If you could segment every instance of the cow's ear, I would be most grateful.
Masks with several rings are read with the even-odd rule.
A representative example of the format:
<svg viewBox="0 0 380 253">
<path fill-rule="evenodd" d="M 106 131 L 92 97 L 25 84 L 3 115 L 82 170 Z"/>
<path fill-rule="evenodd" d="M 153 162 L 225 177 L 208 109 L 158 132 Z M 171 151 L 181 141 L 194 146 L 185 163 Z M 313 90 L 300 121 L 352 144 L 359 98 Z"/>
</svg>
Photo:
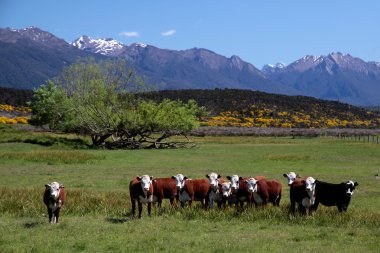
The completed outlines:
<svg viewBox="0 0 380 253">
<path fill-rule="evenodd" d="M 61 184 L 59 188 L 65 188 L 64 185 Z"/>
<path fill-rule="evenodd" d="M 356 181 L 354 184 L 354 186 L 358 186 L 359 185 Z"/>
<path fill-rule="evenodd" d="M 150 180 L 153 181 L 154 177 L 152 176 L 150 176 Z"/>
<path fill-rule="evenodd" d="M 300 178 L 302 177 L 297 174 L 296 175 L 296 178 Z"/>
<path fill-rule="evenodd" d="M 219 173 L 218 178 L 218 179 L 222 177 Z"/>
<path fill-rule="evenodd" d="M 139 176 L 138 176 L 135 178 L 139 181 L 141 181 L 141 177 Z"/>
<path fill-rule="evenodd" d="M 206 174 L 206 177 L 209 178 L 209 176 L 210 175 Z"/>
<path fill-rule="evenodd" d="M 48 188 L 51 186 L 49 184 L 45 184 L 45 187 Z"/>
<path fill-rule="evenodd" d="M 231 180 L 231 176 L 227 176 L 227 179 L 230 180 Z"/>
<path fill-rule="evenodd" d="M 187 180 L 189 178 L 185 176 L 184 176 L 183 180 Z"/>
<path fill-rule="evenodd" d="M 176 177 L 174 176 L 171 177 L 172 179 L 176 179 Z"/>
<path fill-rule="evenodd" d="M 285 174 L 284 172 L 283 177 L 287 177 L 286 178 L 288 177 L 287 174 Z"/>
<path fill-rule="evenodd" d="M 239 180 L 243 180 L 243 179 L 240 175 Z"/>
<path fill-rule="evenodd" d="M 244 183 L 248 183 L 248 180 L 244 180 Z"/>
</svg>

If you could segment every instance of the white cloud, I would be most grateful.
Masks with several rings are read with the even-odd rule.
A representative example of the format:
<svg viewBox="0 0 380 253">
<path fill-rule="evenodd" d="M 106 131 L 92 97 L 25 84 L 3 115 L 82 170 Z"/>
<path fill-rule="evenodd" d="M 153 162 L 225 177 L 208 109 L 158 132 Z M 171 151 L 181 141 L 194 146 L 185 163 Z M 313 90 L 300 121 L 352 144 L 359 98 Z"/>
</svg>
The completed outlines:
<svg viewBox="0 0 380 253">
<path fill-rule="evenodd" d="M 170 36 L 176 33 L 176 30 L 172 29 L 173 30 L 167 30 L 169 31 L 163 32 L 160 34 L 163 36 Z"/>
<path fill-rule="evenodd" d="M 119 35 L 127 37 L 139 37 L 139 33 L 135 31 L 130 32 L 124 31 L 123 31 L 119 33 Z"/>
</svg>

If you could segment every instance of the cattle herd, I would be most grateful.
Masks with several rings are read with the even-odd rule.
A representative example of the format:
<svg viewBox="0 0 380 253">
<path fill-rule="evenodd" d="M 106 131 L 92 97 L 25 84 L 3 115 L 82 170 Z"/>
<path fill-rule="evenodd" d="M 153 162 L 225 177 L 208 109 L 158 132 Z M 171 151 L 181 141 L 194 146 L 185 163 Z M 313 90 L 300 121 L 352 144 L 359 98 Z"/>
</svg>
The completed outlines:
<svg viewBox="0 0 380 253">
<path fill-rule="evenodd" d="M 132 206 L 132 217 L 135 218 L 136 208 L 136 201 L 138 205 L 138 217 L 141 218 L 143 204 L 146 202 L 149 216 L 151 213 L 152 203 L 156 203 L 161 207 L 163 199 L 169 199 L 172 206 L 178 201 L 183 208 L 187 204 L 191 207 L 193 201 L 200 201 L 205 209 L 209 209 L 213 208 L 215 204 L 220 208 L 224 208 L 228 205 L 238 208 L 243 208 L 245 203 L 249 206 L 253 206 L 266 205 L 271 202 L 274 206 L 279 206 L 282 194 L 282 186 L 279 180 L 269 180 L 264 176 L 260 176 L 243 178 L 236 175 L 228 176 L 224 180 L 218 173 L 210 173 L 203 179 L 191 179 L 181 174 L 166 178 L 154 178 L 148 175 L 139 176 L 131 180 L 129 186 L 130 197 Z M 319 203 L 326 206 L 337 206 L 339 211 L 347 211 L 348 206 L 355 188 L 358 184 L 357 182 L 349 181 L 338 184 L 334 184 L 320 181 L 310 177 L 299 177 L 294 171 L 283 175 L 288 181 L 290 196 L 290 214 L 294 216 L 296 209 L 296 205 L 298 205 L 298 211 L 302 214 L 311 214 L 316 211 Z M 53 223 L 58 223 L 59 213 L 61 207 L 65 202 L 66 198 L 66 194 L 63 186 L 56 182 L 45 185 L 44 202 L 47 206 L 49 217 L 50 224 L 54 213 Z"/>
</svg>

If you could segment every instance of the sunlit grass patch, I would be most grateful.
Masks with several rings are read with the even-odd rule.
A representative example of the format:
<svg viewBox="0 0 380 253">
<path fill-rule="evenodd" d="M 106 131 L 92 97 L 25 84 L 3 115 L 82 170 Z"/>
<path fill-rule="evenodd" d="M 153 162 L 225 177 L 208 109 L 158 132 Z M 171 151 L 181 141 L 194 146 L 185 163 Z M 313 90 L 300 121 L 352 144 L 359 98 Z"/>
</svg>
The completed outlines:
<svg viewBox="0 0 380 253">
<path fill-rule="evenodd" d="M 65 164 L 86 163 L 92 162 L 94 160 L 104 159 L 104 156 L 96 155 L 84 152 L 78 151 L 54 150 L 35 150 L 37 151 L 17 152 L 0 152 L 0 158 L 9 159 L 20 159 L 28 161 L 37 162 L 45 162 L 53 164 L 61 163 Z"/>
</svg>

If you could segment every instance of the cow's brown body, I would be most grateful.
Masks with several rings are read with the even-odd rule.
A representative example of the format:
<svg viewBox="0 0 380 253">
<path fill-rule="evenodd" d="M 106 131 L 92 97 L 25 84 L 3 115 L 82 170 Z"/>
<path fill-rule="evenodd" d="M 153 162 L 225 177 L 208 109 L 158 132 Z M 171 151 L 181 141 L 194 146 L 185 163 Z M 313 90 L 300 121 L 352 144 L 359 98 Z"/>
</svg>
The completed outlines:
<svg viewBox="0 0 380 253">
<path fill-rule="evenodd" d="M 47 186 L 45 189 L 43 197 L 43 201 L 47 208 L 48 212 L 49 219 L 49 223 L 53 222 L 52 221 L 53 215 L 54 217 L 54 223 L 58 223 L 59 216 L 61 207 L 65 204 L 66 200 L 66 193 L 63 186 L 59 186 L 59 194 L 57 199 L 52 199 L 50 195 L 50 190 Z"/>
<path fill-rule="evenodd" d="M 164 199 L 169 199 L 172 206 L 174 205 L 174 201 L 177 196 L 176 181 L 175 179 L 171 178 L 158 178 L 153 181 L 154 195 L 157 198 L 158 206 L 161 207 L 163 198 Z"/>
<path fill-rule="evenodd" d="M 253 197 L 252 198 L 253 202 L 256 206 L 260 204 L 267 205 L 268 203 L 272 203 L 273 205 L 278 206 L 280 202 L 282 193 L 282 187 L 281 183 L 277 180 L 270 180 L 262 179 L 257 181 L 257 193 L 253 193 Z M 260 198 L 262 202 L 263 203 L 258 203 L 257 199 L 256 198 L 256 194 L 261 197 Z"/>
<path fill-rule="evenodd" d="M 153 201 L 153 192 L 154 194 L 153 184 L 151 184 L 149 189 L 146 194 L 144 192 L 141 186 L 141 182 L 138 178 L 134 178 L 136 179 L 131 180 L 129 186 L 130 196 L 132 207 L 132 217 L 135 218 L 136 200 L 138 203 L 138 210 L 139 212 L 138 217 L 141 218 L 142 210 L 142 205 L 143 203 L 147 203 L 148 214 L 150 215 L 151 213 L 151 205 Z"/>
<path fill-rule="evenodd" d="M 306 198 L 310 198 L 306 190 L 305 180 L 300 178 L 298 178 L 291 184 L 290 189 L 290 201 L 291 203 L 290 212 L 294 217 L 295 213 L 296 203 L 298 204 L 298 209 L 302 215 L 306 213 L 306 209 L 305 208 L 302 204 L 302 200 Z M 309 208 L 309 213 L 311 213 L 313 209 Z"/>
<path fill-rule="evenodd" d="M 207 208 L 208 202 L 208 195 L 210 190 L 210 186 L 209 181 L 208 179 L 187 179 L 184 186 L 180 191 L 179 194 L 179 200 L 181 201 L 181 205 L 183 206 L 185 202 L 189 202 L 189 206 L 191 206 L 193 201 L 200 201 L 205 208 Z"/>
</svg>

